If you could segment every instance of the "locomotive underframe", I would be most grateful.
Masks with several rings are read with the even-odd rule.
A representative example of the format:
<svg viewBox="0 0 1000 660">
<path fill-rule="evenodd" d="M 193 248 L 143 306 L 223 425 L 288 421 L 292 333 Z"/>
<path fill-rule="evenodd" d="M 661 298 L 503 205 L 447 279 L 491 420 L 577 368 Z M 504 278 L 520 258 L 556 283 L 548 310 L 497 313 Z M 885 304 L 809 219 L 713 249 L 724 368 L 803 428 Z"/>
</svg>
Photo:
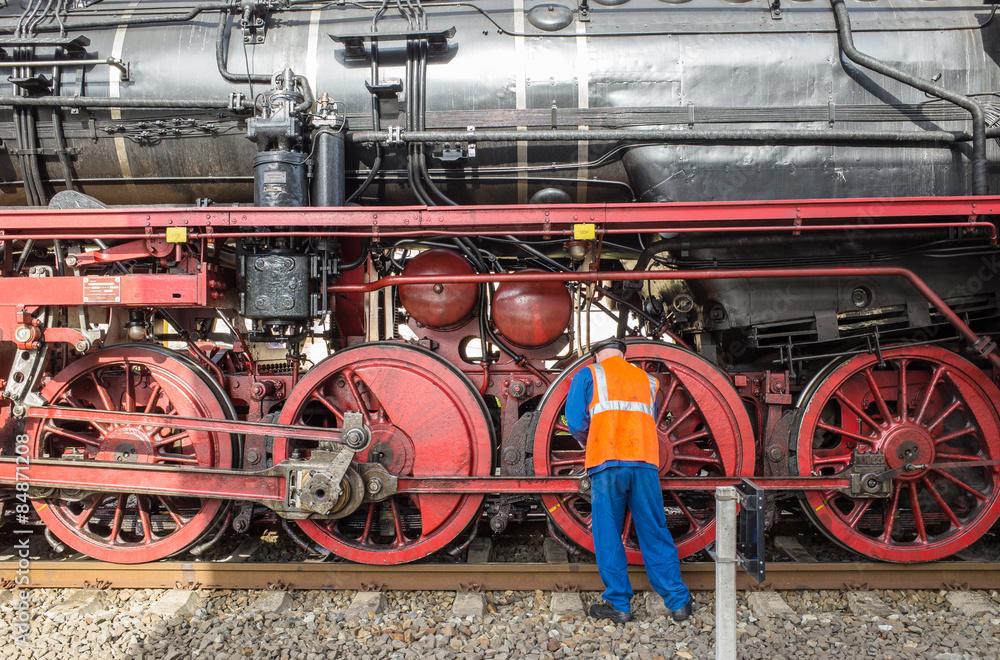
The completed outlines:
<svg viewBox="0 0 1000 660">
<path fill-rule="evenodd" d="M 60 347 L 91 355 L 107 337 L 97 331 L 54 326 L 46 308 L 169 308 L 174 315 L 233 306 L 234 270 L 213 258 L 216 246 L 230 239 L 273 237 L 365 238 L 376 245 L 403 237 L 518 235 L 573 240 L 592 230 L 590 267 L 572 272 L 362 277 L 360 268 L 326 282 L 326 297 L 376 295 L 384 288 L 417 284 L 535 282 L 592 283 L 794 278 L 895 278 L 907 283 L 951 326 L 988 380 L 1000 383 L 1000 363 L 994 336 L 978 333 L 912 271 L 894 266 L 787 268 L 729 268 L 641 271 L 600 269 L 602 241 L 618 233 L 681 235 L 781 233 L 790 244 L 812 231 L 845 232 L 877 238 L 880 232 L 946 230 L 995 246 L 1000 197 L 897 199 L 891 200 L 816 200 L 777 202 L 408 208 L 278 209 L 262 208 L 27 210 L 6 211 L 2 241 L 115 241 L 114 246 L 68 256 L 67 265 L 83 268 L 135 260 L 171 259 L 171 272 L 55 276 L 51 266 L 34 266 L 27 277 L 5 277 L 0 310 L 0 338 L 14 342 L 18 350 L 6 389 L 12 404 L 0 409 L 12 428 L 41 420 L 61 419 L 136 428 L 170 427 L 239 438 L 232 466 L 117 464 L 32 458 L 28 467 L 19 458 L 0 458 L 0 484 L 29 484 L 32 499 L 79 500 L 96 491 L 127 497 L 185 496 L 259 503 L 285 517 L 315 525 L 307 535 L 321 540 L 337 507 L 354 508 L 396 497 L 490 497 L 486 503 L 494 530 L 502 529 L 513 515 L 510 504 L 528 497 L 586 500 L 588 482 L 583 476 L 537 472 L 546 467 L 532 447 L 545 397 L 555 396 L 573 366 L 546 367 L 546 351 L 530 351 L 522 364 L 504 358 L 494 363 L 465 361 L 448 333 L 429 329 L 415 345 L 439 354 L 499 408 L 499 444 L 485 437 L 491 468 L 468 474 L 394 474 L 376 460 L 349 460 L 339 429 L 303 430 L 291 418 L 274 426 L 274 412 L 302 382 L 297 361 L 284 373 L 233 369 L 213 363 L 211 341 L 186 341 L 192 357 L 240 409 L 242 421 L 197 416 L 168 421 L 152 413 L 68 409 L 45 399 L 37 384 L 45 357 Z M 951 459 L 920 462 L 918 437 L 900 412 L 899 433 L 910 434 L 890 446 L 918 452 L 903 462 L 878 450 L 818 476 L 797 475 L 794 429 L 793 372 L 779 366 L 768 370 L 742 368 L 722 376 L 729 390 L 748 405 L 755 429 L 743 429 L 756 446 L 723 476 L 663 476 L 666 494 L 706 492 L 752 474 L 766 489 L 861 501 L 888 498 L 897 479 L 908 489 L 910 475 L 952 467 Z M 293 448 L 296 439 L 319 442 L 328 449 L 301 459 Z M 987 455 L 963 465 L 999 473 L 1000 459 Z M 558 525 L 574 540 L 586 546 L 585 539 L 564 527 L 582 521 L 578 512 Z M 711 524 L 694 529 L 692 548 L 704 543 Z M 876 345 L 864 354 L 897 359 L 889 347 Z M 407 547 L 390 561 L 406 561 L 425 551 Z M 379 417 L 371 410 L 362 426 L 379 432 Z M 445 531 L 441 541 L 456 541 L 462 526 Z M 658 334 L 683 344 L 683 339 L 664 326 Z M 114 345 L 122 350 L 150 345 L 141 341 Z M 362 546 L 356 559 L 369 562 L 374 556 Z M 12 271 L 12 250 L 5 250 L 5 273 Z M 5 439 L 5 454 L 14 454 L 13 438 Z M 319 489 L 318 483 L 335 485 L 334 494 Z M 338 499 L 337 482 L 347 493 Z"/>
</svg>

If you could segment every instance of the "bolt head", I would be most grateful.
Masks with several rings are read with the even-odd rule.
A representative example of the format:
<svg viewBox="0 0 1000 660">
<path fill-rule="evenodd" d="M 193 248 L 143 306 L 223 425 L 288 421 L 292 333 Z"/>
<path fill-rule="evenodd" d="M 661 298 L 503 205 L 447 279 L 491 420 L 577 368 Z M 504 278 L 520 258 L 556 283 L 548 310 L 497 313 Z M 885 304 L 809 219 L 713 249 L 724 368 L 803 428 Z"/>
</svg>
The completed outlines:
<svg viewBox="0 0 1000 660">
<path fill-rule="evenodd" d="M 371 494 L 375 494 L 381 491 L 383 487 L 382 481 L 378 477 L 374 477 L 368 481 L 367 485 L 367 489 Z"/>
</svg>

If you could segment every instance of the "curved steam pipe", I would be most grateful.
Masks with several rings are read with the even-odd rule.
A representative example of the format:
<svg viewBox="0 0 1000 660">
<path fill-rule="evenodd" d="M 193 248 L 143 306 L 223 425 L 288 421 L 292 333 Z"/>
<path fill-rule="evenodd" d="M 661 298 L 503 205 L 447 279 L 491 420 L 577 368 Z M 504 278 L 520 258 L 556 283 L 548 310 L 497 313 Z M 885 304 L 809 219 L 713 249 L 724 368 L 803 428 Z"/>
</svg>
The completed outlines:
<svg viewBox="0 0 1000 660">
<path fill-rule="evenodd" d="M 848 10 L 843 0 L 831 0 L 833 10 L 838 30 L 838 37 L 840 48 L 844 55 L 855 64 L 952 103 L 970 112 L 973 124 L 972 195 L 988 195 L 988 165 L 986 153 L 987 138 L 985 112 L 979 104 L 970 98 L 939 86 L 929 81 L 905 72 L 860 51 L 854 45 Z"/>
</svg>

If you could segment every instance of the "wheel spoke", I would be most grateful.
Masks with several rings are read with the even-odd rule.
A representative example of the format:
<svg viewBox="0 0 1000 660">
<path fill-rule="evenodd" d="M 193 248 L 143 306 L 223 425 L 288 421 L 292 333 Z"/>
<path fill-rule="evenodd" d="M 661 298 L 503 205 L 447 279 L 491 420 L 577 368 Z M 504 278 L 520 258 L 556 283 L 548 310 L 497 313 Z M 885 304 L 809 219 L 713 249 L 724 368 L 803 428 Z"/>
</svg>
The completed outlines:
<svg viewBox="0 0 1000 660">
<path fill-rule="evenodd" d="M 892 423 L 893 417 L 890 412 L 887 404 L 882 394 L 881 389 L 876 382 L 871 368 L 864 369 L 864 376 L 867 381 L 875 402 L 884 421 L 884 424 Z"/>
<path fill-rule="evenodd" d="M 164 437 L 160 440 L 155 441 L 154 447 L 158 449 L 164 446 L 171 445 L 186 439 L 190 437 L 188 430 L 183 430 L 175 434 Z M 169 430 L 165 429 L 163 430 L 167 431 Z"/>
<path fill-rule="evenodd" d="M 885 510 L 885 515 L 883 532 L 880 538 L 882 543 L 886 544 L 890 543 L 892 531 L 897 515 L 901 490 L 901 486 L 898 482 L 893 484 L 892 488 L 892 492 L 889 503 Z"/>
<path fill-rule="evenodd" d="M 843 518 L 851 528 L 856 528 L 858 524 L 864 515 L 871 507 L 875 500 L 871 499 L 864 500 L 855 500 L 855 505 L 850 514 Z M 829 505 L 830 500 L 827 501 Z"/>
<path fill-rule="evenodd" d="M 662 397 L 663 401 L 658 411 L 657 410 L 656 422 L 657 426 L 662 422 L 669 408 L 669 403 L 678 386 L 678 380 L 676 376 L 671 376 L 669 384 Z"/>
<path fill-rule="evenodd" d="M 157 497 L 165 509 L 178 527 L 179 528 L 183 526 L 187 521 L 184 519 L 176 508 L 170 497 L 164 496 L 157 496 Z"/>
<path fill-rule="evenodd" d="M 822 422 L 817 423 L 818 428 L 831 432 L 837 435 L 847 437 L 866 444 L 866 445 L 873 446 L 875 441 L 873 438 L 855 433 L 839 427 Z"/>
<path fill-rule="evenodd" d="M 961 527 L 961 523 L 951 508 L 944 500 L 931 480 L 926 475 L 921 477 L 921 480 L 927 490 L 938 505 L 941 510 L 945 513 L 950 520 L 953 528 L 957 528 Z"/>
<path fill-rule="evenodd" d="M 82 530 L 93 515 L 101 502 L 101 496 L 91 496 L 91 503 L 74 521 L 75 529 Z"/>
<path fill-rule="evenodd" d="M 982 460 L 982 458 L 974 455 L 953 453 L 949 452 L 939 452 L 936 453 L 935 459 L 947 459 L 953 461 L 977 461 Z"/>
<path fill-rule="evenodd" d="M 392 514 L 395 533 L 395 539 L 393 543 L 393 547 L 402 547 L 405 543 L 406 540 L 403 533 L 401 515 L 398 507 L 397 498 L 394 496 L 389 498 L 390 509 Z"/>
<path fill-rule="evenodd" d="M 663 431 L 663 435 L 669 435 L 675 431 L 681 424 L 697 411 L 697 409 L 693 404 L 688 406 L 676 419 L 672 420 L 668 428 Z"/>
<path fill-rule="evenodd" d="M 987 501 L 988 497 L 982 493 L 981 493 L 951 474 L 936 468 L 931 468 L 934 472 L 942 477 L 967 491 L 981 501 Z"/>
<path fill-rule="evenodd" d="M 977 433 L 977 429 L 973 427 L 966 427 L 934 438 L 934 442 L 936 445 L 945 443 L 963 436 L 974 435 Z"/>
<path fill-rule="evenodd" d="M 909 360 L 904 358 L 899 361 L 898 383 L 897 388 L 897 408 L 898 416 L 900 421 L 906 421 L 908 417 L 908 399 L 907 368 Z"/>
<path fill-rule="evenodd" d="M 852 456 L 840 454 L 841 455 L 831 455 L 824 458 L 814 457 L 812 461 L 813 468 L 817 468 L 821 466 L 834 465 L 842 465 L 846 466 L 850 464 Z"/>
<path fill-rule="evenodd" d="M 89 375 L 105 408 L 104 409 L 108 411 L 117 411 L 117 407 L 113 402 L 107 389 L 102 385 L 94 372 L 91 372 Z"/>
<path fill-rule="evenodd" d="M 363 529 L 358 541 L 365 545 L 372 545 L 371 537 L 371 533 L 373 525 L 376 503 L 373 502 L 369 504 Z"/>
<path fill-rule="evenodd" d="M 318 390 L 314 390 L 311 394 L 312 399 L 317 401 L 323 405 L 332 413 L 339 423 L 343 424 L 343 413 L 335 407 L 329 399 L 321 395 Z"/>
<path fill-rule="evenodd" d="M 833 395 L 837 400 L 853 412 L 862 422 L 868 426 L 878 435 L 883 426 L 875 421 L 858 406 L 839 390 Z"/>
<path fill-rule="evenodd" d="M 355 381 L 356 373 L 354 369 L 349 368 L 345 368 L 342 373 L 349 390 L 356 402 L 358 407 L 358 411 L 363 415 L 366 422 L 371 423 L 376 416 L 372 414 L 357 387 Z"/>
<path fill-rule="evenodd" d="M 963 402 L 959 400 L 954 401 L 943 411 L 928 424 L 926 426 L 927 431 L 931 431 L 939 425 L 950 415 L 962 406 Z"/>
<path fill-rule="evenodd" d="M 99 447 L 99 440 L 85 436 L 79 433 L 67 430 L 55 425 L 50 419 L 45 425 L 44 430 L 49 432 L 75 441 L 88 446 Z"/>
<path fill-rule="evenodd" d="M 66 393 L 57 399 L 57 402 L 64 403 L 69 407 L 77 409 L 87 409 L 90 407 L 85 405 L 77 399 Z M 108 426 L 102 423 L 92 421 L 87 422 L 96 429 L 102 436 L 107 434 L 109 430 Z"/>
<path fill-rule="evenodd" d="M 125 377 L 125 381 L 121 407 L 124 412 L 135 412 L 135 402 L 134 379 L 133 369 L 126 359 L 124 369 Z"/>
<path fill-rule="evenodd" d="M 626 513 L 622 531 L 622 540 L 624 545 L 628 547 L 634 522 L 631 510 L 627 510 Z"/>
<path fill-rule="evenodd" d="M 670 496 L 675 502 L 677 506 L 681 509 L 682 513 L 688 521 L 693 531 L 701 529 L 701 525 L 697 520 L 686 505 L 682 502 L 677 494 L 670 490 Z"/>
<path fill-rule="evenodd" d="M 162 389 L 159 383 L 155 381 L 153 381 L 147 403 L 143 410 L 143 412 L 148 414 L 154 411 L 162 393 Z"/>
<path fill-rule="evenodd" d="M 167 463 L 198 465 L 199 461 L 198 457 L 185 454 L 158 452 L 156 455 L 156 463 Z"/>
<path fill-rule="evenodd" d="M 911 481 L 907 485 L 915 525 L 917 530 L 918 540 L 923 543 L 927 543 L 927 535 L 922 513 L 918 501 L 916 483 Z"/>
<path fill-rule="evenodd" d="M 918 409 L 913 419 L 916 423 L 921 424 L 932 396 L 934 388 L 936 387 L 945 371 L 945 367 L 940 365 L 934 368 L 932 375 Z"/>
<path fill-rule="evenodd" d="M 109 536 L 109 541 L 112 545 L 116 544 L 120 533 L 124 512 L 125 505 L 128 495 L 118 495 L 116 498 L 116 506 L 111 529 L 111 532 Z"/>
<path fill-rule="evenodd" d="M 149 502 L 147 497 L 140 495 L 137 498 L 137 506 L 140 520 L 143 532 L 143 544 L 148 545 L 154 540 L 152 530 L 151 519 L 149 509 Z"/>
</svg>

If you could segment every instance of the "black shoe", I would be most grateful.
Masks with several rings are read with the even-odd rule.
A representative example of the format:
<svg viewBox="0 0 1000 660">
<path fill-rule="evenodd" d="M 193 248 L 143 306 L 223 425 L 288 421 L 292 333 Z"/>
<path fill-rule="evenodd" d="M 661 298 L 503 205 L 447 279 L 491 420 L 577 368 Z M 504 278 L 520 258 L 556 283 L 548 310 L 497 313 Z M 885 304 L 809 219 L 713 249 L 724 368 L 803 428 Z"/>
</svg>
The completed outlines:
<svg viewBox="0 0 1000 660">
<path fill-rule="evenodd" d="M 686 620 L 691 616 L 693 609 L 693 598 L 689 597 L 688 602 L 680 608 L 672 611 L 671 613 L 673 620 L 680 622 Z"/>
<path fill-rule="evenodd" d="M 596 619 L 610 619 L 614 622 L 619 624 L 628 622 L 632 620 L 631 613 L 617 611 L 609 602 L 603 601 L 602 602 L 593 604 L 590 608 L 590 616 Z"/>
</svg>

